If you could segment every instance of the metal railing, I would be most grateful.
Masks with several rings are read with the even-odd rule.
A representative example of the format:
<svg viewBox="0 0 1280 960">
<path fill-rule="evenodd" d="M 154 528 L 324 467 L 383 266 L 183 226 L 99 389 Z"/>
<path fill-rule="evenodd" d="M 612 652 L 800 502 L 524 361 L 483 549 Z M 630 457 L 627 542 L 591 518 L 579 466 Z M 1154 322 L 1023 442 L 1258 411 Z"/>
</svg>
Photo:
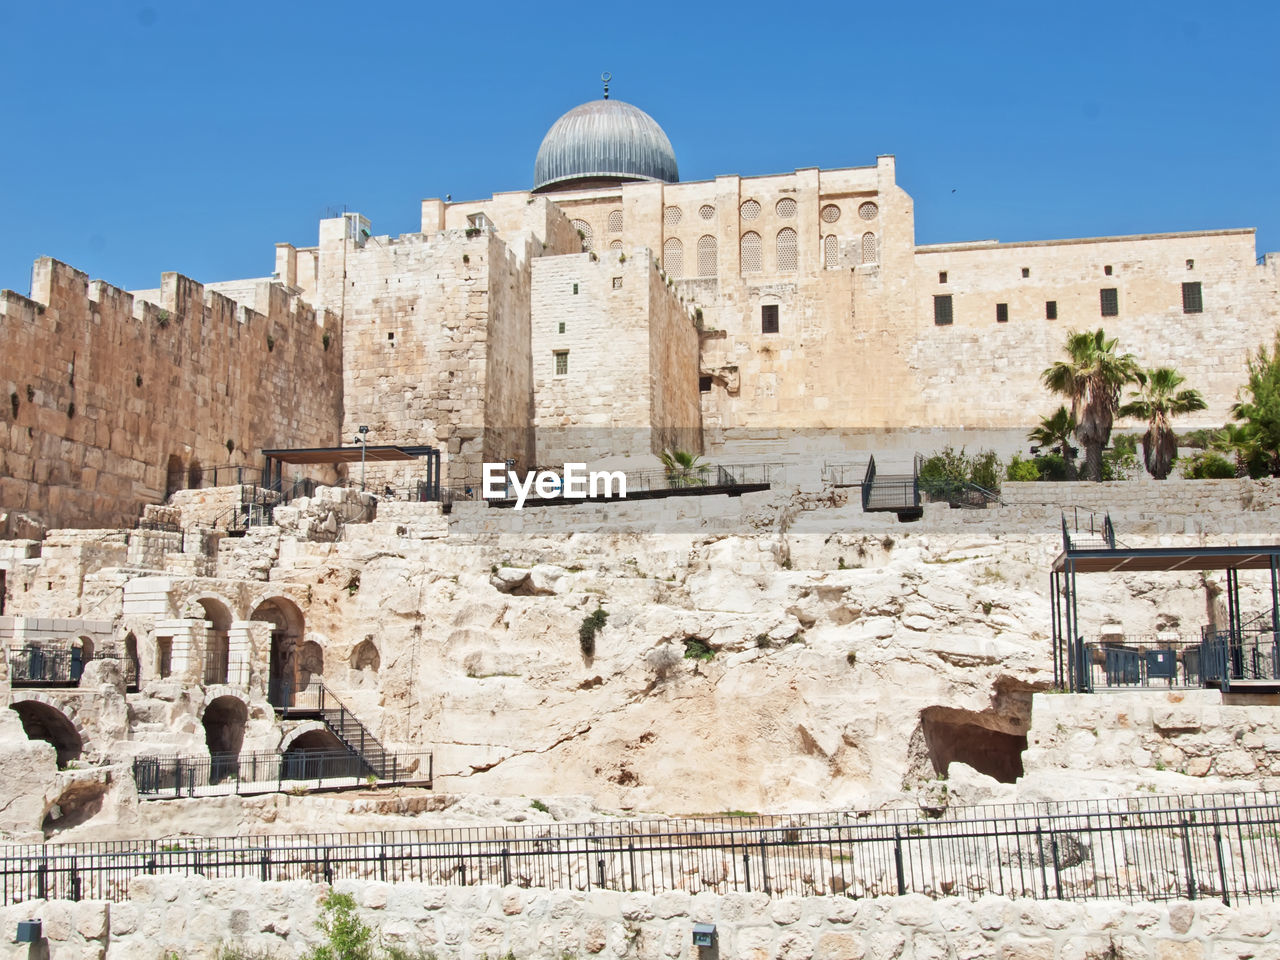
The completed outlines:
<svg viewBox="0 0 1280 960">
<path fill-rule="evenodd" d="M 205 651 L 203 677 L 203 684 L 208 685 L 217 685 L 227 683 L 229 668 L 229 649 L 228 644 L 224 641 Z"/>
<path fill-rule="evenodd" d="M 1061 514 L 1063 545 L 1064 550 L 1115 550 L 1117 544 L 1113 525 L 1108 512 L 1101 516 L 1089 511 L 1082 521 L 1079 510 L 1075 510 L 1070 525 L 1065 513 Z"/>
<path fill-rule="evenodd" d="M 859 461 L 840 463 L 824 462 L 821 471 L 821 476 L 823 483 L 838 487 L 861 486 L 866 472 L 866 463 Z"/>
<path fill-rule="evenodd" d="M 1164 635 L 1128 635 L 1104 638 L 1083 644 L 1087 682 L 1085 689 L 1151 687 L 1217 687 L 1225 681 L 1252 680 L 1280 680 L 1280 648 L 1269 623 L 1238 632 L 1202 630 L 1201 638 L 1194 640 Z"/>
<path fill-rule="evenodd" d="M 92 660 L 118 660 L 128 688 L 136 690 L 138 683 L 138 661 L 107 649 L 91 657 L 89 661 L 84 660 L 82 647 L 66 642 L 34 642 L 10 647 L 8 651 L 9 681 L 12 687 L 78 687 L 85 667 Z"/>
<path fill-rule="evenodd" d="M 433 755 L 429 752 L 401 753 L 391 757 L 381 774 L 372 773 L 365 761 L 348 750 L 330 751 L 300 751 L 215 754 L 209 756 L 167 757 L 144 756 L 134 759 L 132 770 L 138 794 L 145 799 L 156 799 L 282 792 L 293 789 L 329 789 L 367 784 L 393 785 L 414 782 L 430 785 L 433 777 Z"/>
<path fill-rule="evenodd" d="M 130 879 L 141 874 L 258 879 L 262 881 L 368 879 L 456 886 L 497 884 L 573 890 L 759 892 L 774 896 L 836 895 L 854 898 L 909 894 L 976 899 L 988 894 L 1031 899 L 1157 901 L 1212 898 L 1228 904 L 1277 900 L 1280 882 L 1280 796 L 1257 794 L 1006 805 L 952 810 L 940 819 L 928 819 L 918 810 L 512 825 L 381 832 L 0 846 L 0 903 L 9 904 L 38 898 L 125 900 Z"/>
</svg>

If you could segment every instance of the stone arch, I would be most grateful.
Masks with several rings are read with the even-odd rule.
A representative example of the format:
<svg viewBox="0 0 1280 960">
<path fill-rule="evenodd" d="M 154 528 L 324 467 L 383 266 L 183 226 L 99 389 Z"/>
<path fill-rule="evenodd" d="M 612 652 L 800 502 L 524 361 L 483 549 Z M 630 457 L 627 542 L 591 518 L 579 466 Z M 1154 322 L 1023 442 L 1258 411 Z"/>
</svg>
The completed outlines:
<svg viewBox="0 0 1280 960">
<path fill-rule="evenodd" d="M 298 678 L 298 655 L 304 633 L 305 619 L 300 609 L 292 600 L 282 596 L 273 596 L 260 601 L 252 610 L 250 620 L 271 623 L 271 634 L 268 676 L 268 699 L 275 707 L 292 705 L 294 692 L 299 688 Z"/>
<path fill-rule="evenodd" d="M 243 744 L 245 727 L 248 717 L 248 705 L 237 696 L 223 695 L 212 700 L 206 705 L 202 718 L 207 748 L 211 759 L 211 782 L 217 783 L 237 772 L 239 755 Z"/>
<path fill-rule="evenodd" d="M 717 249 L 717 239 L 711 235 L 702 235 L 697 242 L 697 266 L 698 276 L 703 277 L 715 276 L 718 272 Z"/>
<path fill-rule="evenodd" d="M 86 635 L 82 635 L 72 641 L 72 648 L 78 647 L 81 652 L 81 660 L 82 664 L 86 664 L 93 659 L 95 652 L 95 644 L 92 638 Z"/>
<path fill-rule="evenodd" d="M 316 677 L 323 678 L 324 670 L 324 651 L 320 643 L 313 639 L 309 639 L 300 645 L 298 649 L 298 667 L 299 689 L 306 686 Z"/>
<path fill-rule="evenodd" d="M 282 752 L 282 779 L 300 780 L 354 774 L 360 769 L 358 762 L 333 733 L 321 725 L 297 733 Z"/>
<path fill-rule="evenodd" d="M 740 271 L 744 273 L 760 272 L 762 268 L 762 243 L 760 234 L 753 231 L 749 231 L 741 235 L 740 244 Z"/>
<path fill-rule="evenodd" d="M 370 671 L 376 674 L 380 668 L 380 654 L 370 635 L 356 645 L 351 654 L 350 663 L 352 669 L 358 671 Z"/>
<path fill-rule="evenodd" d="M 790 227 L 784 227 L 776 234 L 775 243 L 776 269 L 780 272 L 793 272 L 797 269 L 798 257 L 798 237 L 796 231 Z"/>
<path fill-rule="evenodd" d="M 29 740 L 42 740 L 53 746 L 56 752 L 58 769 L 63 769 L 71 762 L 80 758 L 84 752 L 86 737 L 76 723 L 59 708 L 35 696 L 16 700 L 9 707 L 19 715 L 25 733 Z"/>
<path fill-rule="evenodd" d="M 683 253 L 683 244 L 681 240 L 673 237 L 666 240 L 663 247 L 663 264 L 665 272 L 672 278 L 680 278 L 684 276 Z"/>
<path fill-rule="evenodd" d="M 199 489 L 203 483 L 203 470 L 199 459 L 193 458 L 190 462 L 187 469 L 187 489 Z"/>
<path fill-rule="evenodd" d="M 867 232 L 862 235 L 861 246 L 861 263 L 868 264 L 878 263 L 878 246 L 875 234 L 871 232 Z"/>
<path fill-rule="evenodd" d="M 190 600 L 185 608 L 188 616 L 199 617 L 210 624 L 205 635 L 203 683 L 206 685 L 227 683 L 229 660 L 229 634 L 232 617 L 228 604 L 216 597 L 204 596 Z"/>
<path fill-rule="evenodd" d="M 324 731 L 328 729 L 322 721 L 314 720 L 300 721 L 282 736 L 278 748 L 279 753 L 286 753 L 295 742 L 306 734 L 316 731 Z"/>
<path fill-rule="evenodd" d="M 175 492 L 182 489 L 185 470 L 181 457 L 176 454 L 171 454 L 168 458 L 166 466 L 165 499 Z"/>
</svg>

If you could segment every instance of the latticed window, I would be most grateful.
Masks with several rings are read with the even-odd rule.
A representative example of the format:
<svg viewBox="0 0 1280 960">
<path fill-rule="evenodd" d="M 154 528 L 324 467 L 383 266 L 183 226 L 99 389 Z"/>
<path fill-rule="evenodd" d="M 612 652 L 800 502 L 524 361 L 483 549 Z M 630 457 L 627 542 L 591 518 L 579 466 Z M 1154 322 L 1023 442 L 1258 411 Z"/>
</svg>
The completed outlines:
<svg viewBox="0 0 1280 960">
<path fill-rule="evenodd" d="M 609 248 L 610 252 L 616 252 L 620 253 L 623 248 L 622 241 L 618 240 L 615 240 L 610 243 Z"/>
<path fill-rule="evenodd" d="M 740 208 L 741 218 L 748 221 L 755 220 L 760 215 L 761 207 L 757 201 L 752 199 L 744 202 Z"/>
<path fill-rule="evenodd" d="M 592 238 L 592 230 L 590 224 L 583 220 L 577 219 L 573 219 L 570 224 L 578 233 L 580 237 L 584 251 L 589 251 L 593 249 Z"/>
<path fill-rule="evenodd" d="M 699 214 L 702 219 L 709 220 L 713 218 L 715 214 L 715 209 L 714 205 L 708 204 L 702 204 L 699 209 Z"/>
<path fill-rule="evenodd" d="M 876 237 L 874 233 L 868 232 L 863 234 L 861 244 L 861 262 L 865 264 L 878 263 L 878 250 Z"/>
<path fill-rule="evenodd" d="M 568 362 L 569 352 L 567 351 L 556 351 L 553 353 L 554 361 L 554 369 L 555 375 L 560 376 L 567 375 L 568 369 Z"/>
<path fill-rule="evenodd" d="M 953 321 L 953 314 L 952 295 L 934 295 L 934 321 L 936 325 L 950 325 Z"/>
<path fill-rule="evenodd" d="M 1102 316 L 1118 316 L 1119 312 L 1118 307 L 1118 292 L 1117 288 L 1100 288 L 1100 310 Z"/>
<path fill-rule="evenodd" d="M 663 215 L 664 227 L 671 228 L 677 226 L 681 221 L 683 216 L 682 211 L 678 206 L 665 206 Z"/>
<path fill-rule="evenodd" d="M 858 214 L 861 219 L 865 221 L 870 221 L 875 219 L 878 215 L 878 206 L 875 202 L 867 201 L 859 205 L 858 210 Z"/>
<path fill-rule="evenodd" d="M 777 216 L 781 218 L 788 219 L 795 217 L 797 208 L 796 201 L 792 198 L 783 198 L 777 203 L 775 208 Z"/>
<path fill-rule="evenodd" d="M 623 285 L 623 277 L 612 277 L 612 289 L 617 290 L 622 289 Z"/>
<path fill-rule="evenodd" d="M 742 272 L 759 272 L 762 268 L 762 244 L 760 235 L 754 232 L 748 232 L 742 235 L 740 242 L 740 259 Z"/>
<path fill-rule="evenodd" d="M 1201 313 L 1203 309 L 1202 287 L 1200 282 L 1183 282 L 1182 287 L 1182 301 L 1184 314 Z"/>
<path fill-rule="evenodd" d="M 664 243 L 663 252 L 663 262 L 666 273 L 673 278 L 683 277 L 683 244 L 678 238 L 670 238 Z"/>
<path fill-rule="evenodd" d="M 613 210 L 608 214 L 607 223 L 608 232 L 613 233 L 617 233 L 623 231 L 623 214 L 621 210 Z"/>
<path fill-rule="evenodd" d="M 839 267 L 839 238 L 835 235 L 826 235 L 823 240 L 823 251 L 824 265 L 826 269 L 835 269 Z"/>
<path fill-rule="evenodd" d="M 698 277 L 716 276 L 718 266 L 717 257 L 717 242 L 715 237 L 710 235 L 703 235 L 697 242 L 697 267 Z"/>
<path fill-rule="evenodd" d="M 794 229 L 787 227 L 779 231 L 776 238 L 776 247 L 777 269 L 781 272 L 788 272 L 795 271 L 797 266 L 797 235 Z"/>
<path fill-rule="evenodd" d="M 835 204 L 827 204 L 822 207 L 820 214 L 822 221 L 826 223 L 834 223 L 839 220 L 841 213 L 839 206 Z"/>
</svg>

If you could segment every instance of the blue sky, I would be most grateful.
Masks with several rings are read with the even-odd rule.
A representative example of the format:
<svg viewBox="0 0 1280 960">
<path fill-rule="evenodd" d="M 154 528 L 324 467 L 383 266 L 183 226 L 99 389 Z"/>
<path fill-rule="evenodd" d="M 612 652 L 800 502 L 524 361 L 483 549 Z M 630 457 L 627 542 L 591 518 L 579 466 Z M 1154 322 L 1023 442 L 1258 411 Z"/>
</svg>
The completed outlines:
<svg viewBox="0 0 1280 960">
<path fill-rule="evenodd" d="M 420 198 L 450 194 L 458 201 L 530 186 L 536 146 L 557 115 L 599 94 L 601 70 L 613 72 L 612 94 L 653 114 L 673 140 L 683 180 L 869 164 L 880 153 L 896 154 L 899 183 L 916 198 L 917 242 L 1029 239 L 1256 226 L 1259 252 L 1280 249 L 1279 2 L 1076 2 L 854 4 L 449 3 L 95 2 L 44 1 L 0 4 L 0 98 L 6 130 L 0 153 L 0 190 L 7 229 L 0 231 L 0 286 L 28 292 L 31 260 L 49 254 L 126 289 L 156 286 L 161 272 L 174 269 L 204 282 L 270 274 L 275 241 L 313 244 L 318 219 L 346 207 L 369 215 L 377 234 L 415 231 Z"/>
</svg>

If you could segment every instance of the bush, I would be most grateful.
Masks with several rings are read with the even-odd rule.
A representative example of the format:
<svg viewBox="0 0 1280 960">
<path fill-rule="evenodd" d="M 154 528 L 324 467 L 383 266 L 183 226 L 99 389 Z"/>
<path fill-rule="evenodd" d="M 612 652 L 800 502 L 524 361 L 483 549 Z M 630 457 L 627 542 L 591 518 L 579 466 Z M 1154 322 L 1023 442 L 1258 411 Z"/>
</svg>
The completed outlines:
<svg viewBox="0 0 1280 960">
<path fill-rule="evenodd" d="M 1064 481 L 1071 479 L 1066 461 L 1059 453 L 1049 453 L 1036 457 L 1034 462 L 1040 474 L 1040 479 L 1048 481 Z"/>
<path fill-rule="evenodd" d="M 1235 465 L 1223 457 L 1215 453 L 1206 451 L 1197 454 L 1184 463 L 1183 476 L 1189 479 L 1230 479 L 1236 476 Z"/>
<path fill-rule="evenodd" d="M 1039 466 L 1035 460 L 1025 460 L 1015 453 L 1006 468 L 1006 480 L 1013 482 L 1030 482 L 1039 480 L 1041 476 Z"/>
<path fill-rule="evenodd" d="M 959 498 L 970 484 L 995 492 L 999 491 L 1001 480 L 1001 462 L 995 451 L 987 450 L 968 456 L 963 447 L 958 451 L 949 445 L 921 461 L 919 472 L 920 489 L 936 500 L 954 500 Z"/>
<path fill-rule="evenodd" d="M 584 656 L 589 657 L 594 656 L 595 648 L 595 638 L 598 632 L 604 627 L 609 614 L 599 606 L 595 611 L 585 617 L 582 622 L 579 629 L 580 647 Z"/>
<path fill-rule="evenodd" d="M 715 652 L 703 639 L 692 637 L 684 639 L 685 651 L 684 657 L 687 659 L 692 659 L 700 661 L 710 661 L 715 657 Z"/>
<path fill-rule="evenodd" d="M 360 920 L 356 913 L 356 904 L 352 895 L 330 892 L 322 903 L 321 910 L 320 928 L 325 936 L 325 943 L 314 948 L 305 955 L 306 960 L 375 960 L 374 934 L 371 928 Z"/>
</svg>

